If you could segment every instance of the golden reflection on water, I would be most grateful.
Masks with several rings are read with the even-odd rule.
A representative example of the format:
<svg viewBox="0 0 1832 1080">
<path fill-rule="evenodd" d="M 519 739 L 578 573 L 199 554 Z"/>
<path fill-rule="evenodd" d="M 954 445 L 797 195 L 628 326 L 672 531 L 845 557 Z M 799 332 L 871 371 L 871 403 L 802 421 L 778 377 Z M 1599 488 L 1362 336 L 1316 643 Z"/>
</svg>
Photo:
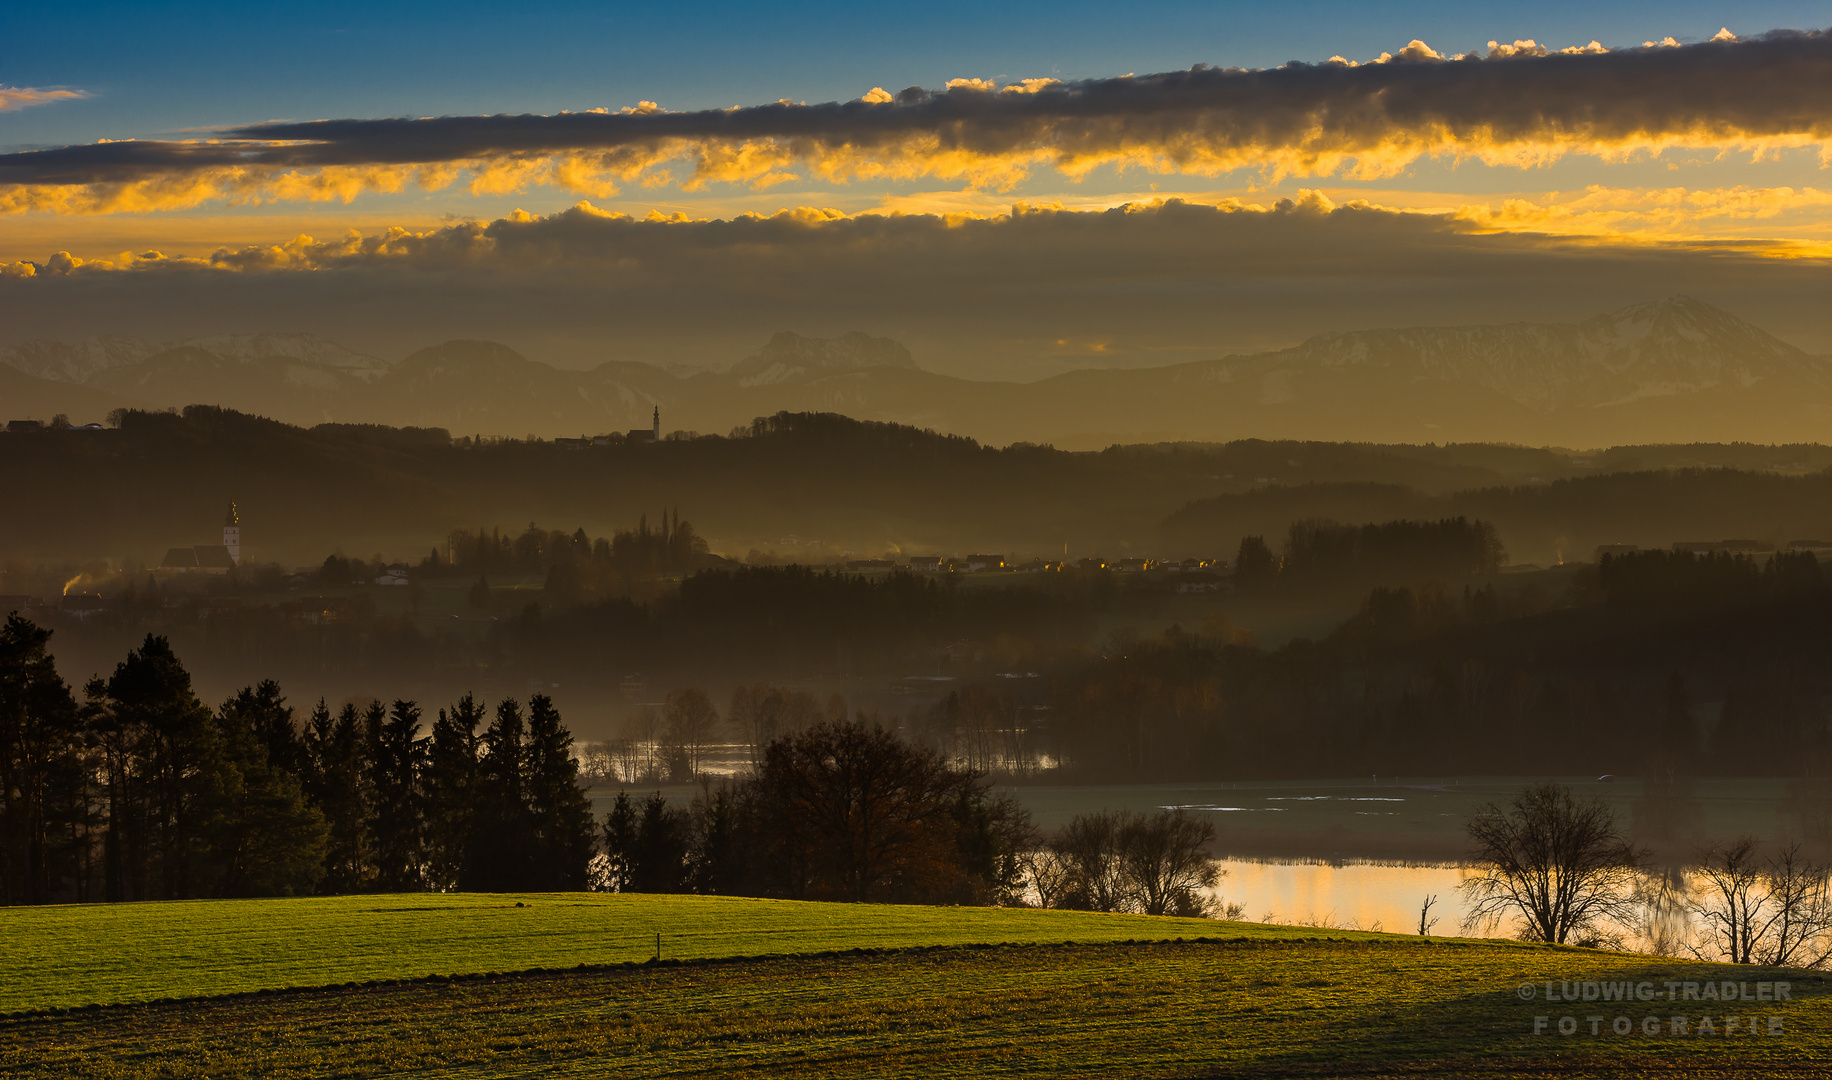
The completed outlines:
<svg viewBox="0 0 1832 1080">
<path fill-rule="evenodd" d="M 1457 887 L 1465 871 L 1455 866 L 1410 866 L 1367 864 L 1340 865 L 1262 862 L 1229 859 L 1218 862 L 1225 872 L 1215 891 L 1223 903 L 1245 904 L 1244 919 L 1257 922 L 1270 913 L 1275 923 L 1310 924 L 1416 934 L 1421 906 L 1427 896 L 1437 897 L 1430 916 L 1438 921 L 1432 933 L 1439 935 L 1458 935 L 1464 910 Z"/>
</svg>

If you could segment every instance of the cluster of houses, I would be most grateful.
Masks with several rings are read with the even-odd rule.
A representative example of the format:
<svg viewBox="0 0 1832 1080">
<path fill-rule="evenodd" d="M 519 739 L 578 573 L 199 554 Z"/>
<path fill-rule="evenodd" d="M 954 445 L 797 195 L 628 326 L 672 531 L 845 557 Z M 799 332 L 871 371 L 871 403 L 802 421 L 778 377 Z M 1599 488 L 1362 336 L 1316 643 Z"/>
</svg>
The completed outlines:
<svg viewBox="0 0 1832 1080">
<path fill-rule="evenodd" d="M 8 434 L 31 434 L 47 431 L 74 432 L 99 432 L 107 429 L 101 423 L 91 423 L 79 425 L 55 421 L 49 424 L 33 419 L 15 419 L 7 422 L 5 430 Z"/>
<path fill-rule="evenodd" d="M 1676 553 L 1702 554 L 1707 553 L 1724 553 L 1755 556 L 1773 554 L 1779 551 L 1794 552 L 1809 552 L 1822 556 L 1832 555 L 1832 541 L 1805 539 L 1790 540 L 1786 544 L 1754 539 L 1731 539 L 1720 541 L 1676 541 L 1670 547 Z M 1595 560 L 1600 561 L 1605 555 L 1618 556 L 1650 550 L 1634 544 L 1605 544 L 1595 548 Z"/>
<path fill-rule="evenodd" d="M 1164 561 L 1143 557 L 1117 559 L 1085 558 L 1071 562 L 1066 560 L 1051 562 L 1036 558 L 1026 562 L 1008 562 L 1002 555 L 981 553 L 960 557 L 934 555 L 848 560 L 844 565 L 848 571 L 863 572 L 899 569 L 927 573 L 1030 573 L 1103 570 L 1124 573 L 1157 571 L 1169 574 L 1205 575 L 1216 579 L 1227 570 L 1227 561 L 1220 559 L 1188 559 L 1180 561 Z"/>
</svg>

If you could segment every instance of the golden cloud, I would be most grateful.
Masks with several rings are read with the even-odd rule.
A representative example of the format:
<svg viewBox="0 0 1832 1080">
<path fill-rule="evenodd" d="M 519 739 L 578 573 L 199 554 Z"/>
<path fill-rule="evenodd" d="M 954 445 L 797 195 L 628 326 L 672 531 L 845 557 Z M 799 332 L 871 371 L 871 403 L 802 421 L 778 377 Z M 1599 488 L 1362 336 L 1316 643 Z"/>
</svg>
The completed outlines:
<svg viewBox="0 0 1832 1080">
<path fill-rule="evenodd" d="M 21 88 L 0 86 L 0 111 L 10 111 L 62 101 L 82 99 L 91 96 L 85 91 L 63 88 L 46 89 L 36 88 Z"/>
<path fill-rule="evenodd" d="M 1053 221 L 1052 237 L 1130 218 L 1163 241 L 1163 222 L 1175 220 L 1209 229 L 1245 230 L 1256 219 L 1289 231 L 1308 219 L 1309 241 L 1329 245 L 1344 235 L 1403 224 L 1417 235 L 1537 238 L 1552 242 L 1700 252 L 1732 252 L 1767 258 L 1832 258 L 1832 244 L 1823 239 L 1832 191 L 1807 188 L 1630 189 L 1594 186 L 1583 191 L 1426 207 L 1395 207 L 1347 193 L 1302 189 L 1293 197 L 1271 200 L 1238 197 L 1137 199 L 1107 208 L 1019 202 L 995 211 L 977 199 L 909 201 L 914 212 L 850 213 L 806 206 L 721 219 L 652 211 L 642 220 L 584 202 L 547 216 L 519 211 L 492 222 L 469 222 L 418 229 L 395 226 L 366 233 L 352 229 L 326 242 L 303 233 L 284 243 L 222 247 L 207 255 L 187 256 L 150 251 L 87 259 L 59 251 L 43 263 L 17 262 L 7 272 L 17 276 L 91 274 L 115 271 L 200 270 L 239 273 L 394 265 L 432 268 L 499 263 L 518 270 L 554 265 L 612 264 L 622 267 L 676 261 L 685 252 L 708 252 L 735 245 L 751 250 L 787 244 L 805 248 L 823 230 L 831 242 L 860 252 L 912 242 L 932 243 L 934 229 L 1013 237 L 1026 221 Z M 1756 234 L 1738 228 L 1754 221 L 1772 225 L 1788 215 L 1800 215 L 1799 229 L 1765 228 Z M 306 197 L 340 197 L 328 186 Z"/>
<path fill-rule="evenodd" d="M 1832 164 L 1832 35 L 1779 30 L 1747 41 L 1726 33 L 1698 45 L 1655 43 L 1618 51 L 1591 44 L 1555 51 L 1530 40 L 1491 44 L 1486 55 L 1444 55 L 1420 40 L 1365 64 L 1342 60 L 1258 70 L 1210 68 L 1090 81 L 956 79 L 942 91 L 873 89 L 857 101 L 811 105 L 783 101 L 752 107 L 674 113 L 647 101 L 634 108 L 539 116 L 491 116 L 260 124 L 197 142 L 122 142 L 0 156 L 0 210 L 87 213 L 193 206 L 204 200 L 344 199 L 410 184 L 439 187 L 467 174 L 472 192 L 494 194 L 551 185 L 602 199 L 624 183 L 736 184 L 762 188 L 801 176 L 839 183 L 929 178 L 1006 191 L 1041 167 L 1074 179 L 1102 167 L 1212 176 L 1253 168 L 1271 179 L 1338 175 L 1364 179 L 1394 176 L 1424 157 L 1528 168 L 1580 153 L 1613 160 L 1683 148 L 1764 153 L 1807 147 Z"/>
</svg>

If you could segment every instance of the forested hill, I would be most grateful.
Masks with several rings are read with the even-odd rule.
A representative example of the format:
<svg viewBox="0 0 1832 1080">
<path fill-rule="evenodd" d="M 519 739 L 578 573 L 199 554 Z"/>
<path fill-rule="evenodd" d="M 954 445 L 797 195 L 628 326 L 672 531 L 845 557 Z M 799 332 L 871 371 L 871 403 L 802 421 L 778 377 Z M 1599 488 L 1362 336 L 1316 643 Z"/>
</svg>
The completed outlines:
<svg viewBox="0 0 1832 1080">
<path fill-rule="evenodd" d="M 525 528 L 528 522 L 602 535 L 666 508 L 686 514 L 717 551 L 743 559 L 750 550 L 776 551 L 784 561 L 824 562 L 844 555 L 998 552 L 1013 557 L 1083 555 L 1231 556 L 1243 531 L 1280 536 L 1291 522 L 1314 516 L 1357 522 L 1463 513 L 1497 522 L 1516 561 L 1549 559 L 1555 542 L 1578 554 L 1618 536 L 1574 526 L 1531 530 L 1567 492 L 1601 491 L 1594 476 L 1614 469 L 1737 466 L 1709 480 L 1628 481 L 1667 488 L 1672 502 L 1651 532 L 1742 536 L 1782 521 L 1808 530 L 1821 480 L 1790 478 L 1832 465 L 1832 450 L 1817 446 L 1637 447 L 1586 455 L 1495 445 L 1409 446 L 1253 441 L 1113 447 L 1098 453 L 1071 453 L 1025 443 L 999 448 L 899 425 L 855 421 L 833 414 L 780 414 L 724 436 L 671 435 L 660 443 L 624 442 L 578 448 L 546 441 L 452 439 L 444 430 L 346 424 L 301 428 L 213 407 L 194 406 L 179 413 L 122 412 L 116 429 L 0 434 L 0 557 L 31 562 L 126 559 L 155 564 L 169 547 L 216 543 L 227 504 L 240 508 L 244 559 L 316 564 L 330 551 L 418 558 L 457 527 Z"/>
<path fill-rule="evenodd" d="M 1798 540 L 1832 542 L 1832 471 L 1792 475 L 1769 471 L 1692 467 L 1618 472 L 1532 484 L 1489 486 L 1433 495 L 1398 483 L 1341 483 L 1272 487 L 1195 501 L 1167 518 L 1159 544 L 1169 550 L 1209 547 L 1246 534 L 1280 535 L 1290 522 L 1319 519 L 1353 522 L 1466 517 L 1493 523 L 1516 564 L 1591 560 L 1598 546 L 1623 543 L 1664 549 L 1677 541 L 1750 540 L 1782 546 Z"/>
</svg>

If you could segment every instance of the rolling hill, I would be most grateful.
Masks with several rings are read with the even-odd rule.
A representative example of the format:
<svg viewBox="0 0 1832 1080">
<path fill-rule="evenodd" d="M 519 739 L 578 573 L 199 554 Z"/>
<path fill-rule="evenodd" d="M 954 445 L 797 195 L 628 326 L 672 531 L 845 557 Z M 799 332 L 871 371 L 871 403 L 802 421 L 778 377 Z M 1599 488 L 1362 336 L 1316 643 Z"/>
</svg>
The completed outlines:
<svg viewBox="0 0 1832 1080">
<path fill-rule="evenodd" d="M 306 334 L 243 335 L 160 344 L 110 338 L 72 344 L 32 340 L 0 353 L 0 363 L 48 382 L 99 390 L 125 403 L 157 408 L 207 402 L 303 425 L 330 421 L 445 427 L 459 434 L 572 436 L 643 427 L 658 406 L 666 428 L 718 433 L 776 411 L 825 411 L 967 435 L 992 444 L 1028 441 L 1086 450 L 1120 442 L 1256 438 L 1394 442 L 1503 442 L 1584 447 L 1644 443 L 1821 441 L 1832 428 L 1832 360 L 1808 354 L 1721 310 L 1687 297 L 1672 297 L 1575 323 L 1362 330 L 1321 335 L 1287 349 L 1147 369 L 1086 369 L 1031 383 L 973 381 L 923 371 L 902 345 L 859 333 L 826 340 L 780 332 L 756 353 L 723 370 L 670 369 L 620 360 L 582 371 L 557 369 L 493 342 L 449 341 L 389 364 Z M 39 406 L 0 387 L 14 414 Z"/>
</svg>

